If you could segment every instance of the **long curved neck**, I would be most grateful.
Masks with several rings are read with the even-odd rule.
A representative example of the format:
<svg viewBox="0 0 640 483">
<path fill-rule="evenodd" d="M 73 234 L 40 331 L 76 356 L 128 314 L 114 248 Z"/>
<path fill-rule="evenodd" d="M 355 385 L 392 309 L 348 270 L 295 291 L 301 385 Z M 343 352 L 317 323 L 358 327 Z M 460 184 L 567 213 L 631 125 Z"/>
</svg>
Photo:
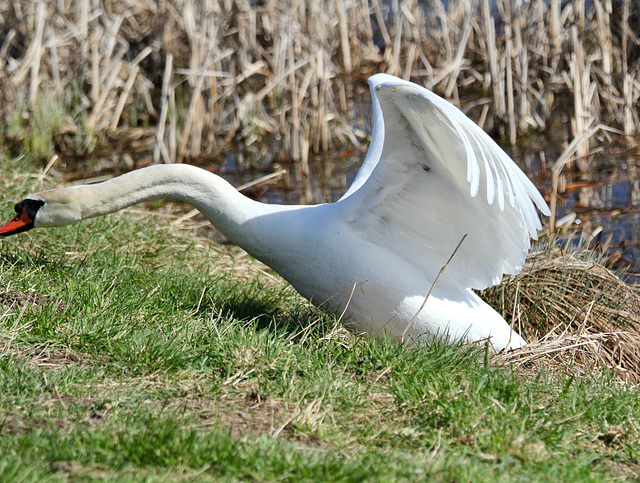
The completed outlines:
<svg viewBox="0 0 640 483">
<path fill-rule="evenodd" d="M 241 226 L 250 219 L 263 215 L 279 211 L 279 205 L 268 205 L 254 201 L 244 196 L 223 179 L 209 172 L 193 166 L 177 164 L 152 166 L 133 171 L 108 181 L 92 185 L 85 185 L 42 193 L 44 197 L 61 199 L 65 198 L 76 206 L 79 211 L 80 220 L 114 212 L 137 203 L 164 198 L 171 198 L 183 201 L 194 206 L 221 231 L 234 242 L 242 246 L 251 233 Z"/>
</svg>

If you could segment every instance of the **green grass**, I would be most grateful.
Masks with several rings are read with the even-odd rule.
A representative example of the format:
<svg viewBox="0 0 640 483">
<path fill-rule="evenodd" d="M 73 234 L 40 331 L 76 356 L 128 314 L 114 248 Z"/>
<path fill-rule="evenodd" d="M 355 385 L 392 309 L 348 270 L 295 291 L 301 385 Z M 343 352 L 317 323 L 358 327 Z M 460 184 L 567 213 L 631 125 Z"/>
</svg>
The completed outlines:
<svg viewBox="0 0 640 483">
<path fill-rule="evenodd" d="M 35 231 L 0 241 L 0 292 L 49 295 L 42 304 L 0 305 L 0 481 L 249 481 L 418 481 L 597 481 L 635 478 L 640 466 L 640 391 L 605 376 L 578 378 L 552 371 L 524 375 L 488 365 L 483 347 L 433 345 L 412 348 L 353 336 L 337 325 L 334 317 L 319 312 L 234 247 L 222 247 L 166 227 L 164 220 L 115 215 L 66 228 Z M 37 177 L 19 176 L 34 168 L 24 165 L 1 169 L 4 217 L 11 218 L 11 204 L 39 187 Z"/>
</svg>

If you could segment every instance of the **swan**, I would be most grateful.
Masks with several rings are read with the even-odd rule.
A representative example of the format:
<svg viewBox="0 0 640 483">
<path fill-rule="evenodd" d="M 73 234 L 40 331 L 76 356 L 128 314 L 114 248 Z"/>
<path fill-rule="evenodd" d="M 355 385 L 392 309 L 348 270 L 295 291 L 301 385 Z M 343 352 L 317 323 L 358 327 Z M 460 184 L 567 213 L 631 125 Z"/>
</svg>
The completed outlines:
<svg viewBox="0 0 640 483">
<path fill-rule="evenodd" d="M 234 243 L 279 273 L 303 296 L 316 305 L 342 314 L 345 325 L 370 335 L 404 340 L 411 342 L 437 337 L 452 340 L 478 341 L 488 339 L 496 350 L 518 348 L 526 343 L 501 316 L 474 292 L 497 284 L 504 274 L 517 274 L 541 225 L 538 211 L 550 216 L 549 208 L 535 186 L 499 146 L 484 131 L 452 104 L 419 85 L 383 73 L 369 78 L 374 110 L 372 140 L 364 162 L 349 189 L 336 203 L 292 206 L 259 203 L 244 196 L 220 177 L 191 165 L 175 164 L 149 166 L 97 184 L 68 187 L 33 194 L 15 205 L 16 217 L 0 228 L 2 238 L 37 227 L 58 227 L 116 211 L 136 203 L 163 198 L 173 198 L 191 204 Z"/>
</svg>

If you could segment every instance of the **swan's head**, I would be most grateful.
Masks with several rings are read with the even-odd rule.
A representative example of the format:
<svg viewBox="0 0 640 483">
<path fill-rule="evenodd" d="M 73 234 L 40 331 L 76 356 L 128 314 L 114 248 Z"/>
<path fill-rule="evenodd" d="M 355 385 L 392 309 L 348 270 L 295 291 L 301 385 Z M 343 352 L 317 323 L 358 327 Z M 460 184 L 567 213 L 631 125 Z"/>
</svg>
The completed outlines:
<svg viewBox="0 0 640 483">
<path fill-rule="evenodd" d="M 15 205 L 16 216 L 9 222 L 0 228 L 0 237 L 8 236 L 30 230 L 35 226 L 35 220 L 38 213 L 45 204 L 43 200 L 27 198 Z"/>
<path fill-rule="evenodd" d="M 66 196 L 55 196 L 47 197 L 39 195 L 32 195 L 15 205 L 16 216 L 9 222 L 0 228 L 0 238 L 27 231 L 35 227 L 48 227 L 63 226 L 71 224 L 81 219 L 81 215 L 79 206 Z"/>
</svg>

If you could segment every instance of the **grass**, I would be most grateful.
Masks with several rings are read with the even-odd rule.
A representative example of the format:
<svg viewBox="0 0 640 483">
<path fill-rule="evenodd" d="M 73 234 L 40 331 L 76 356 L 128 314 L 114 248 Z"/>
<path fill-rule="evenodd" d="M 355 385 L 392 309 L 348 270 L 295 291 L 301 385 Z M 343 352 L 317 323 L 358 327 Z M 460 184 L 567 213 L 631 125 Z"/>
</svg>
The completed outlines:
<svg viewBox="0 0 640 483">
<path fill-rule="evenodd" d="M 500 481 L 523 480 L 597 481 L 635 478 L 640 467 L 640 399 L 637 387 L 623 384 L 606 371 L 591 375 L 555 370 L 550 366 L 527 373 L 491 364 L 484 347 L 448 346 L 438 343 L 412 348 L 356 336 L 340 328 L 334 317 L 318 312 L 269 271 L 236 248 L 218 245 L 168 227 L 164 219 L 119 214 L 66 228 L 42 230 L 2 240 L 0 247 L 0 292 L 6 294 L 0 309 L 0 481 L 210 481 L 327 481 Z M 5 216 L 11 217 L 11 203 L 45 183 L 37 176 L 17 176 L 33 167 L 6 163 L 0 168 Z"/>
</svg>

